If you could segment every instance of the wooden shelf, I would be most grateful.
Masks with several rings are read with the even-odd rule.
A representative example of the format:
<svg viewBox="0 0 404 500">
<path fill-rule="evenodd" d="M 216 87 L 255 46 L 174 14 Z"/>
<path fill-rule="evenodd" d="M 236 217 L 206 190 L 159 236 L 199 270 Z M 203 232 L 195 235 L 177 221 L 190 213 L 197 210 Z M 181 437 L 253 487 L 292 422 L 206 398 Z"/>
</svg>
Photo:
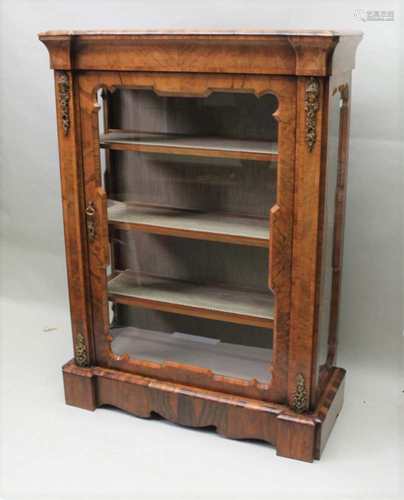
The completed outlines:
<svg viewBox="0 0 404 500">
<path fill-rule="evenodd" d="M 232 139 L 216 137 L 199 137 L 171 134 L 151 134 L 138 132 L 120 131 L 110 131 L 100 137 L 100 146 L 108 149 L 140 152 L 147 153 L 159 153 L 222 158 L 234 158 L 261 161 L 276 161 L 278 158 L 277 143 L 262 141 Z"/>
<path fill-rule="evenodd" d="M 109 281 L 108 290 L 110 300 L 129 305 L 193 316 L 267 328 L 273 328 L 274 302 L 272 294 L 268 292 L 262 292 L 196 284 L 172 279 L 125 271 L 120 273 Z"/>
<path fill-rule="evenodd" d="M 110 225 L 117 228 L 127 230 L 139 230 L 150 233 L 205 240 L 210 240 L 259 247 L 268 247 L 269 241 L 269 224 L 267 219 L 244 217 L 237 217 L 221 213 L 206 213 L 162 207 L 147 206 L 117 202 L 112 202 L 108 209 L 108 220 Z"/>
<path fill-rule="evenodd" d="M 223 342 L 219 340 L 205 337 L 200 337 L 176 332 L 168 333 L 129 327 L 111 329 L 113 352 L 118 355 L 128 354 L 132 359 L 152 361 L 158 363 L 172 362 L 182 364 L 195 366 L 210 370 L 214 373 L 234 378 L 249 380 L 255 379 L 261 383 L 268 383 L 272 377 L 270 369 L 272 356 L 272 349 L 248 346 Z"/>
</svg>

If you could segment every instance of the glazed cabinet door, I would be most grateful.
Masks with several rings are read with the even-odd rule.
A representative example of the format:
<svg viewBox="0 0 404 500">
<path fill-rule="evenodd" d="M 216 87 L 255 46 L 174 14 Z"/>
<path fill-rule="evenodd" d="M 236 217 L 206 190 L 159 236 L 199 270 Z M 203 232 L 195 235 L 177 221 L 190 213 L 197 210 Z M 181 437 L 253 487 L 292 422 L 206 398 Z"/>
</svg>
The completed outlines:
<svg viewBox="0 0 404 500">
<path fill-rule="evenodd" d="M 289 321 L 295 136 L 295 81 L 291 78 L 256 76 L 97 72 L 81 72 L 78 78 L 86 220 L 93 328 L 94 363 L 138 374 L 235 394 L 282 402 L 286 399 Z"/>
</svg>

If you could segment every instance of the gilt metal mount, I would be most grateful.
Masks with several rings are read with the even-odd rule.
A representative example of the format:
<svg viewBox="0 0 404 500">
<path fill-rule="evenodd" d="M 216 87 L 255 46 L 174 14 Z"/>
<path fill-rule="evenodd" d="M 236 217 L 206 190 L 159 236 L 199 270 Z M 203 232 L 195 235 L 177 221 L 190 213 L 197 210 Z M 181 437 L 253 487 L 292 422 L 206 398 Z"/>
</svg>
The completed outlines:
<svg viewBox="0 0 404 500">
<path fill-rule="evenodd" d="M 293 396 L 291 404 L 292 409 L 297 413 L 302 413 L 307 410 L 307 397 L 305 385 L 305 379 L 303 374 L 299 373 L 296 378 L 296 391 Z"/>
<path fill-rule="evenodd" d="M 81 367 L 85 367 L 89 366 L 89 360 L 88 355 L 87 348 L 84 337 L 80 332 L 76 337 L 75 342 L 75 361 L 77 365 Z"/>
<path fill-rule="evenodd" d="M 312 152 L 317 139 L 317 132 L 316 128 L 317 120 L 317 113 L 319 109 L 320 88 L 319 79 L 312 77 L 310 77 L 306 86 L 304 102 L 305 118 L 305 141 L 307 144 L 309 151 Z"/>
<path fill-rule="evenodd" d="M 70 97 L 70 89 L 69 78 L 66 72 L 61 72 L 58 81 L 58 96 L 61 116 L 64 134 L 67 135 L 70 125 L 69 103 Z"/>
</svg>

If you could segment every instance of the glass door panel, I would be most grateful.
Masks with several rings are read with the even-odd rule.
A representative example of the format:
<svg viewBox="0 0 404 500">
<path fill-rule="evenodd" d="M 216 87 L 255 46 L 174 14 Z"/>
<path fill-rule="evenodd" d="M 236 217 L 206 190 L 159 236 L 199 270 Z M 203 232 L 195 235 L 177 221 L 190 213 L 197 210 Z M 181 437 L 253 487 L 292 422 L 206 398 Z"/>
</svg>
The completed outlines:
<svg viewBox="0 0 404 500">
<path fill-rule="evenodd" d="M 215 92 L 206 97 L 161 96 L 150 90 L 118 89 L 112 92 L 100 91 L 100 140 L 103 183 L 108 199 L 108 225 L 110 248 L 108 295 L 110 302 L 110 331 L 113 354 L 152 363 L 179 363 L 185 371 L 190 365 L 227 377 L 268 383 L 270 379 L 274 317 L 274 298 L 268 286 L 269 211 L 276 204 L 277 164 L 277 123 L 273 116 L 278 104 L 274 95 L 266 94 L 259 98 L 249 93 Z"/>
</svg>

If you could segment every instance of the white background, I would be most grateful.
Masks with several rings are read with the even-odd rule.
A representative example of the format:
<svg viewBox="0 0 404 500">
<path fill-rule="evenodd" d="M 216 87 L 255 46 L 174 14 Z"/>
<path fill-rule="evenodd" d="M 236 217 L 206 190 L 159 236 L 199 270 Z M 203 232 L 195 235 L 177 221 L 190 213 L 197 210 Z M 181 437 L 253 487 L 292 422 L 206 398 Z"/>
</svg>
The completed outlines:
<svg viewBox="0 0 404 500">
<path fill-rule="evenodd" d="M 36 1 L 0 0 L 0 75 L 1 177 L 0 181 L 1 277 L 1 431 L 0 494 L 5 499 L 188 499 L 362 499 L 396 499 L 404 495 L 404 434 L 402 358 L 403 198 L 403 37 L 402 4 L 397 1 L 276 1 L 206 0 L 88 1 L 68 0 Z M 53 75 L 49 69 L 47 49 L 36 38 L 40 30 L 77 28 L 150 28 L 363 29 L 365 37 L 359 47 L 353 77 L 350 160 L 340 332 L 339 365 L 348 369 L 345 404 L 321 461 L 310 465 L 276 457 L 273 449 L 267 445 L 226 440 L 211 432 L 185 429 L 160 421 L 141 420 L 119 411 L 100 409 L 93 414 L 64 405 L 60 366 L 72 356 L 66 282 L 55 119 Z M 394 10 L 394 22 L 361 22 L 355 15 L 355 10 Z"/>
</svg>

